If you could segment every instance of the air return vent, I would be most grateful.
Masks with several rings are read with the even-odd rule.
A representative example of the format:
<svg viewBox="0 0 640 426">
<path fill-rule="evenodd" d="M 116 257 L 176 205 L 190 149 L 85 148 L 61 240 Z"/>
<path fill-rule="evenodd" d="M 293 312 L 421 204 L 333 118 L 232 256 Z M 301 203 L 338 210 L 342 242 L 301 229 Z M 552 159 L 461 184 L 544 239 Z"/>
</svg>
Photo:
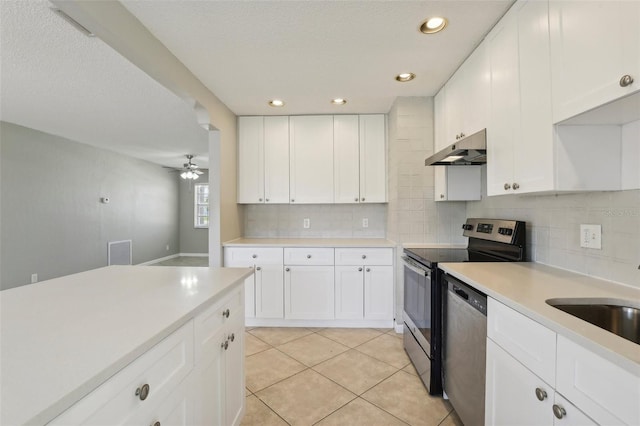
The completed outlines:
<svg viewBox="0 0 640 426">
<path fill-rule="evenodd" d="M 132 240 L 123 240 L 121 241 L 114 241 L 108 243 L 108 265 L 132 265 Z"/>
</svg>

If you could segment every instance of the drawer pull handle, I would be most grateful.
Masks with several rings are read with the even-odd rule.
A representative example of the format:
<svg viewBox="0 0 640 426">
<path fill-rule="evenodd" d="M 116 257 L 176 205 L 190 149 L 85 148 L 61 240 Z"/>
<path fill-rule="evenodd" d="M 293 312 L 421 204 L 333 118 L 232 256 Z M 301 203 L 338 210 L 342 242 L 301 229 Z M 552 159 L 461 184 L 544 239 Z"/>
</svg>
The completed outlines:
<svg viewBox="0 0 640 426">
<path fill-rule="evenodd" d="M 289 270 L 291 269 L 287 267 L 285 270 L 287 272 L 291 271 Z"/>
<path fill-rule="evenodd" d="M 358 271 L 360 272 L 364 269 L 361 267 L 357 269 L 359 270 Z"/>
<path fill-rule="evenodd" d="M 229 318 L 230 314 L 230 310 L 228 309 L 227 309 L 222 312 L 223 317 Z"/>
<path fill-rule="evenodd" d="M 556 418 L 561 419 L 566 415 L 566 411 L 562 406 L 555 404 L 552 406 L 553 412 Z"/>
<path fill-rule="evenodd" d="M 547 398 L 547 394 L 546 391 L 540 388 L 536 388 L 535 390 L 536 396 L 539 401 L 542 401 L 546 399 Z"/>
<path fill-rule="evenodd" d="M 135 394 L 142 401 L 146 400 L 149 394 L 150 390 L 150 388 L 148 384 L 144 384 L 143 386 L 137 388 Z"/>
<path fill-rule="evenodd" d="M 253 259 L 257 258 L 257 254 L 253 254 L 252 257 L 253 258 L 255 258 Z"/>
<path fill-rule="evenodd" d="M 155 422 L 150 426 L 161 426 L 161 425 L 160 421 L 157 421 Z"/>
<path fill-rule="evenodd" d="M 309 253 L 306 257 L 308 258 L 306 259 L 310 259 L 312 257 Z"/>
<path fill-rule="evenodd" d="M 225 340 L 225 342 L 221 343 L 221 348 L 225 350 L 229 349 L 228 348 L 229 343 L 228 340 Z"/>
<path fill-rule="evenodd" d="M 362 255 L 362 259 L 366 259 L 367 256 L 366 255 Z"/>
<path fill-rule="evenodd" d="M 370 272 L 372 270 L 370 268 L 366 268 L 366 272 Z"/>
<path fill-rule="evenodd" d="M 625 75 L 623 76 L 622 76 L 619 83 L 621 87 L 626 87 L 632 84 L 634 81 L 633 77 L 629 75 Z"/>
<path fill-rule="evenodd" d="M 261 269 L 261 267 L 259 266 L 255 268 L 257 269 L 255 270 L 260 271 Z"/>
<path fill-rule="evenodd" d="M 233 333 L 229 336 L 229 339 L 232 343 L 235 339 L 235 334 Z"/>
<path fill-rule="evenodd" d="M 511 189 L 511 185 L 509 183 L 505 183 L 504 186 L 504 190 L 508 190 Z"/>
</svg>

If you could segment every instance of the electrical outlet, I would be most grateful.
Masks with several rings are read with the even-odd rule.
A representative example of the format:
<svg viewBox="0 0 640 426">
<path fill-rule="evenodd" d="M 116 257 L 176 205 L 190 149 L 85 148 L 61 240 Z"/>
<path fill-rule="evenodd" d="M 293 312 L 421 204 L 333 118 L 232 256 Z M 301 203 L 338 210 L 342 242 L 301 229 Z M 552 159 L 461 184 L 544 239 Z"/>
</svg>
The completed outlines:
<svg viewBox="0 0 640 426">
<path fill-rule="evenodd" d="M 308 218 L 304 218 L 303 221 L 303 228 L 307 229 L 310 228 L 310 219 Z"/>
<path fill-rule="evenodd" d="M 169 251 L 170 249 L 170 247 L 168 243 L 166 246 L 166 251 Z"/>
<path fill-rule="evenodd" d="M 37 283 L 38 281 L 38 275 L 37 273 L 33 273 L 32 275 L 31 273 L 31 283 Z"/>
<path fill-rule="evenodd" d="M 596 249 L 601 249 L 601 225 L 591 224 L 580 224 L 580 246 L 582 247 Z"/>
<path fill-rule="evenodd" d="M 368 218 L 363 218 L 362 221 L 362 227 L 364 228 L 368 228 L 369 225 Z"/>
</svg>

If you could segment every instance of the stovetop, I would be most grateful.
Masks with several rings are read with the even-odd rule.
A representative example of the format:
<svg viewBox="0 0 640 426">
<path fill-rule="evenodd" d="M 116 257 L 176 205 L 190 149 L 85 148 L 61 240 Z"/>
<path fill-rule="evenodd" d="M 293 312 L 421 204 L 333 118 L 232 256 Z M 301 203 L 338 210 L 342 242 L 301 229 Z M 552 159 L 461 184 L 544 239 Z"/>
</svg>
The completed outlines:
<svg viewBox="0 0 640 426">
<path fill-rule="evenodd" d="M 454 262 L 465 262 L 469 261 L 469 251 L 465 248 L 405 248 L 404 250 L 405 254 L 428 267 L 433 267 L 437 265 L 437 263 Z"/>
</svg>

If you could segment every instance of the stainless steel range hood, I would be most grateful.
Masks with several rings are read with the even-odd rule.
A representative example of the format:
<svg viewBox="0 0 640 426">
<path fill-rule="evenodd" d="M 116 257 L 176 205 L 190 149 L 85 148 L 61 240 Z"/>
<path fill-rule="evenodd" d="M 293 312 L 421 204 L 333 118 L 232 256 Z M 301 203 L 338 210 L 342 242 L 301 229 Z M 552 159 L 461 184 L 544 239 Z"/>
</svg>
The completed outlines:
<svg viewBox="0 0 640 426">
<path fill-rule="evenodd" d="M 486 129 L 483 130 L 461 139 L 433 155 L 429 157 L 425 160 L 425 166 L 437 166 L 442 165 L 449 166 L 480 165 L 486 163 Z"/>
</svg>

